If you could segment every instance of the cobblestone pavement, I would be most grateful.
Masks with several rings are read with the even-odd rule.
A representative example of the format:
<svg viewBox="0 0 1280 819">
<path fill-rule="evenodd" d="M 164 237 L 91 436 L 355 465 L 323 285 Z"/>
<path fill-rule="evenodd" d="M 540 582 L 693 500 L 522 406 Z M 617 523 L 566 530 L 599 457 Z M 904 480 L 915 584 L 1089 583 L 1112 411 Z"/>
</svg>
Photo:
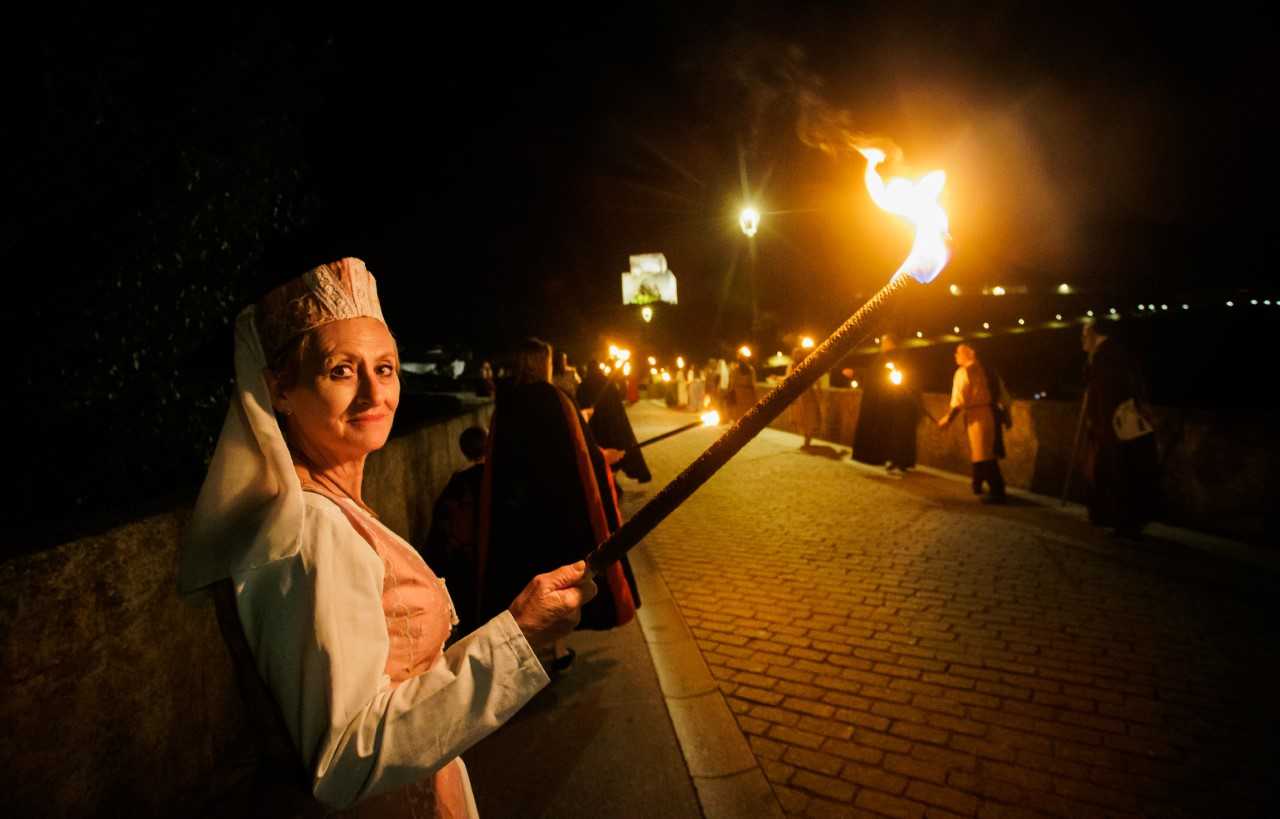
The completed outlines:
<svg viewBox="0 0 1280 819">
<path fill-rule="evenodd" d="M 1275 808 L 1277 750 L 1277 649 L 1269 623 L 1275 580 L 1169 543 L 1127 544 L 1111 540 L 1082 523 L 1028 503 L 1002 510 L 977 505 L 965 485 L 917 473 L 894 482 L 857 468 L 831 451 L 801 452 L 792 436 L 766 431 L 650 536 L 643 547 L 659 569 L 785 812 L 803 816 L 1262 816 Z M 651 496 L 714 439 L 713 430 L 695 430 L 645 450 L 656 479 L 644 487 L 626 481 L 629 508 Z M 676 426 L 688 417 L 643 401 L 631 411 L 640 438 Z"/>
</svg>

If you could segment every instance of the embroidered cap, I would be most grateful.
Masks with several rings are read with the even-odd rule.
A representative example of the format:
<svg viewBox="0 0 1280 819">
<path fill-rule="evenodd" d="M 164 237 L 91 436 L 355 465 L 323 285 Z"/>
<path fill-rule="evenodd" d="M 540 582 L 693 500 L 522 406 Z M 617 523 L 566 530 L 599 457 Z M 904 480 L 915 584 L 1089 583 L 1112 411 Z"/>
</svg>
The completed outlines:
<svg viewBox="0 0 1280 819">
<path fill-rule="evenodd" d="M 378 298 L 375 279 L 361 259 L 349 257 L 319 266 L 269 292 L 257 305 L 255 321 L 267 360 L 271 361 L 296 337 L 319 326 L 340 320 L 364 317 L 374 318 L 385 323 Z"/>
</svg>

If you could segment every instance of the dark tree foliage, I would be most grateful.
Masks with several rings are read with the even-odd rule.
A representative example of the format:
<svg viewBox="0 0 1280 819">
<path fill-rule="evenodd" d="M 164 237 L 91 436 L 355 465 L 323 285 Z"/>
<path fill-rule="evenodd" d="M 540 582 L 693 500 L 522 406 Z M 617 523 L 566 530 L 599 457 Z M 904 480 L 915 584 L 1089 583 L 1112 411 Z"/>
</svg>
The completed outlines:
<svg viewBox="0 0 1280 819">
<path fill-rule="evenodd" d="M 318 102 L 307 79 L 323 68 L 324 54 L 282 35 L 282 20 L 270 14 L 184 23 L 153 11 L 122 20 L 118 10 L 75 11 L 35 44 L 39 54 L 27 87 L 38 110 L 3 165 L 3 180 L 22 205 L 3 240 L 5 256 L 18 262 L 26 297 L 5 303 L 5 324 L 23 330 L 26 353 L 12 385 L 22 461 L 5 514 L 5 529 L 25 532 L 9 548 L 34 549 L 137 514 L 195 490 L 225 412 L 231 382 L 230 325 L 236 311 L 266 289 L 269 251 L 305 225 L 316 203 L 306 188 L 305 113 Z"/>
</svg>

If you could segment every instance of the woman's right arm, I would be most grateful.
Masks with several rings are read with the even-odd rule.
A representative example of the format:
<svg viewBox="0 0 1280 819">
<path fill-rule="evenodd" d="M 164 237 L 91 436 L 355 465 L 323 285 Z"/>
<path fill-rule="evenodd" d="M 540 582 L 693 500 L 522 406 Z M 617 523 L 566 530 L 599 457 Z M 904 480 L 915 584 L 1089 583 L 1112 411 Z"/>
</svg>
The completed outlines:
<svg viewBox="0 0 1280 819">
<path fill-rule="evenodd" d="M 382 606 L 383 565 L 380 558 L 329 501 L 308 494 L 302 545 L 297 555 L 236 577 L 237 608 L 260 672 L 276 698 L 302 762 L 311 774 L 314 796 L 327 805 L 342 807 L 430 775 L 503 723 L 549 681 L 513 616 L 506 611 L 449 650 L 449 656 L 425 673 L 394 686 L 385 672 L 389 644 Z"/>
</svg>

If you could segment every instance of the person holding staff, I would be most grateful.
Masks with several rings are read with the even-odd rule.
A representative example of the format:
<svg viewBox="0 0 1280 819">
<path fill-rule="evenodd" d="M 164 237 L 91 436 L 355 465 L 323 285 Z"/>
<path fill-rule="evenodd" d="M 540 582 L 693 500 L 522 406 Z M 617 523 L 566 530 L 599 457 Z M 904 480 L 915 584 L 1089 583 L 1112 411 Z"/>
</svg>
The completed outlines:
<svg viewBox="0 0 1280 819">
<path fill-rule="evenodd" d="M 973 348 L 967 344 L 959 344 L 955 352 L 956 372 L 954 377 L 950 409 L 937 423 L 940 428 L 945 428 L 959 415 L 963 413 L 972 466 L 972 486 L 974 494 L 981 495 L 984 481 L 989 489 L 989 494 L 981 499 L 986 503 L 1003 503 L 1007 500 L 1004 480 L 997 460 L 1005 456 L 1002 428 L 1010 425 L 1008 412 L 1009 398 L 1002 381 L 996 373 L 979 360 Z"/>
</svg>

